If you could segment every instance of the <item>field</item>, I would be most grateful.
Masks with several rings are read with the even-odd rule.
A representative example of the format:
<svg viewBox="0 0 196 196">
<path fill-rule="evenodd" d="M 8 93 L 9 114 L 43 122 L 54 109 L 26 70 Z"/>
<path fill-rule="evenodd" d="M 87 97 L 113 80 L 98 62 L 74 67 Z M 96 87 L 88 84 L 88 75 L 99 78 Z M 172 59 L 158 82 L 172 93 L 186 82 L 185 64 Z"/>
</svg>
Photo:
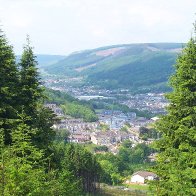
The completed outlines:
<svg viewBox="0 0 196 196">
<path fill-rule="evenodd" d="M 145 196 L 147 195 L 148 187 L 149 186 L 143 185 L 127 185 L 129 186 L 125 185 L 128 187 L 122 186 L 112 186 L 102 185 L 100 189 L 100 193 L 99 193 L 95 196 L 120 196 L 118 195 L 123 196 Z"/>
</svg>

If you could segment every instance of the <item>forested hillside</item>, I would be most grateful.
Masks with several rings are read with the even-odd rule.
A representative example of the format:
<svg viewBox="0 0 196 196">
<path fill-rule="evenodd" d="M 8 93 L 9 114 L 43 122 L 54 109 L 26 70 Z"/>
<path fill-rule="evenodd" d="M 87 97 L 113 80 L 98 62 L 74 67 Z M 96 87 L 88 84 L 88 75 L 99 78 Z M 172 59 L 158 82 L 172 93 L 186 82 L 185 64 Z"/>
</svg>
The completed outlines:
<svg viewBox="0 0 196 196">
<path fill-rule="evenodd" d="M 55 64 L 45 67 L 45 71 L 46 71 L 50 74 L 62 75 L 72 77 L 79 76 L 83 76 L 85 80 L 86 84 L 97 84 L 102 87 L 111 88 L 118 87 L 135 89 L 140 88 L 147 88 L 164 90 L 168 90 L 167 81 L 170 75 L 173 73 L 174 69 L 173 65 L 175 62 L 177 55 L 181 50 L 184 44 L 174 43 L 149 43 L 147 44 L 138 44 L 122 45 L 110 46 L 96 49 L 92 50 L 83 51 L 71 54 L 64 59 L 60 61 Z"/>
<path fill-rule="evenodd" d="M 91 102 L 81 101 L 79 100 L 66 93 L 58 91 L 55 91 L 50 89 L 46 89 L 45 94 L 48 98 L 46 101 L 46 102 L 50 102 L 58 104 L 63 110 L 65 114 L 75 118 L 82 118 L 84 121 L 89 122 L 93 122 L 98 120 L 98 118 L 96 114 L 95 113 L 94 109 L 90 103 Z"/>
</svg>

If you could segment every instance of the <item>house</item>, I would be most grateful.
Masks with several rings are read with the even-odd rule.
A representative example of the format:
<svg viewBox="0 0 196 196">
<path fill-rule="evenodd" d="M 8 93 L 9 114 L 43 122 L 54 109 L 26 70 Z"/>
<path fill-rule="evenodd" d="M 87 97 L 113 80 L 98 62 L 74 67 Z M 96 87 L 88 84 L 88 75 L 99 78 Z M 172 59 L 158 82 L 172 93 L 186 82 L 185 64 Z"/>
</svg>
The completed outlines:
<svg viewBox="0 0 196 196">
<path fill-rule="evenodd" d="M 89 134 L 85 134 L 79 133 L 77 134 L 72 134 L 68 137 L 68 141 L 70 142 L 79 143 L 85 143 L 90 141 L 90 135 Z"/>
<path fill-rule="evenodd" d="M 113 144 L 117 142 L 117 140 L 115 132 L 109 131 L 107 132 L 98 132 L 91 134 L 91 139 L 92 143 L 96 144 L 97 145 L 105 145 L 107 146 Z"/>
<path fill-rule="evenodd" d="M 148 180 L 153 180 L 157 179 L 157 175 L 151 172 L 145 171 L 139 171 L 135 173 L 134 173 L 131 178 L 131 182 L 130 180 L 131 183 L 146 184 L 144 183 Z"/>
<path fill-rule="evenodd" d="M 64 114 L 63 110 L 60 108 L 61 107 L 56 104 L 52 103 L 47 103 L 49 104 L 45 104 L 44 106 L 50 109 L 59 117 L 63 117 L 64 115 Z"/>
</svg>

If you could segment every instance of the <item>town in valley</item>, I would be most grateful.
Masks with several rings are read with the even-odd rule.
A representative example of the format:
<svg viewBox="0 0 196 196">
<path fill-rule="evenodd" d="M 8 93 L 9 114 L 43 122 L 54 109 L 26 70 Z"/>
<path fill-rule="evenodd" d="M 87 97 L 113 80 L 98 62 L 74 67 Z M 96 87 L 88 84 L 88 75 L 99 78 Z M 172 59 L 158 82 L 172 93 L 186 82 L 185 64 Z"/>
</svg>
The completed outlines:
<svg viewBox="0 0 196 196">
<path fill-rule="evenodd" d="M 90 101 L 91 100 L 102 102 L 106 102 L 115 103 L 126 106 L 131 109 L 128 113 L 120 110 L 116 110 L 115 108 L 98 110 L 95 111 L 99 121 L 93 122 L 86 122 L 81 118 L 75 118 L 65 115 L 60 105 L 53 103 L 47 103 L 46 106 L 53 110 L 56 115 L 61 119 L 52 127 L 57 130 L 67 130 L 69 134 L 68 141 L 76 143 L 87 144 L 91 143 L 100 146 L 106 146 L 108 151 L 117 154 L 119 145 L 126 140 L 130 140 L 133 144 L 133 146 L 139 143 L 149 144 L 160 136 L 157 133 L 155 137 L 147 138 L 141 137 L 141 130 L 145 128 L 148 130 L 153 128 L 153 124 L 159 119 L 159 115 L 165 114 L 165 109 L 168 104 L 163 93 L 149 93 L 133 94 L 127 89 L 118 89 L 113 90 L 103 89 L 88 85 L 80 87 L 71 84 L 65 79 L 49 79 L 45 79 L 45 85 L 49 88 L 63 92 L 65 92 L 80 100 Z M 136 111 L 151 114 L 147 116 L 138 115 Z M 79 81 L 76 77 L 72 82 Z"/>
</svg>

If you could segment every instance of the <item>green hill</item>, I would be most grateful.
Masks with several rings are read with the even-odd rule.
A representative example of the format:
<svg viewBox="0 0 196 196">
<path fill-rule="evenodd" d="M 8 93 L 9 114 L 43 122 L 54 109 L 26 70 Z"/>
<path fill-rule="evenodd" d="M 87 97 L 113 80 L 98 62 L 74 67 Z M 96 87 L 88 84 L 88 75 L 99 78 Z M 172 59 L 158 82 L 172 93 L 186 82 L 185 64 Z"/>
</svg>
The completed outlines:
<svg viewBox="0 0 196 196">
<path fill-rule="evenodd" d="M 85 83 L 96 84 L 108 88 L 119 87 L 135 89 L 140 88 L 163 89 L 167 88 L 166 82 L 173 71 L 173 65 L 179 52 L 180 52 L 184 44 L 178 43 L 148 43 L 144 44 L 140 44 L 118 45 L 105 47 L 73 53 L 70 55 L 54 64 L 45 67 L 45 71 L 51 74 L 62 75 L 72 77 L 83 76 Z"/>
<path fill-rule="evenodd" d="M 89 102 L 81 101 L 75 98 L 68 94 L 63 92 L 57 91 L 50 89 L 45 89 L 45 96 L 49 99 L 45 102 L 51 102 L 60 105 L 63 110 L 65 114 L 75 118 L 82 118 L 84 121 L 89 122 L 94 122 L 98 120 L 98 118 L 93 108 Z"/>
</svg>

